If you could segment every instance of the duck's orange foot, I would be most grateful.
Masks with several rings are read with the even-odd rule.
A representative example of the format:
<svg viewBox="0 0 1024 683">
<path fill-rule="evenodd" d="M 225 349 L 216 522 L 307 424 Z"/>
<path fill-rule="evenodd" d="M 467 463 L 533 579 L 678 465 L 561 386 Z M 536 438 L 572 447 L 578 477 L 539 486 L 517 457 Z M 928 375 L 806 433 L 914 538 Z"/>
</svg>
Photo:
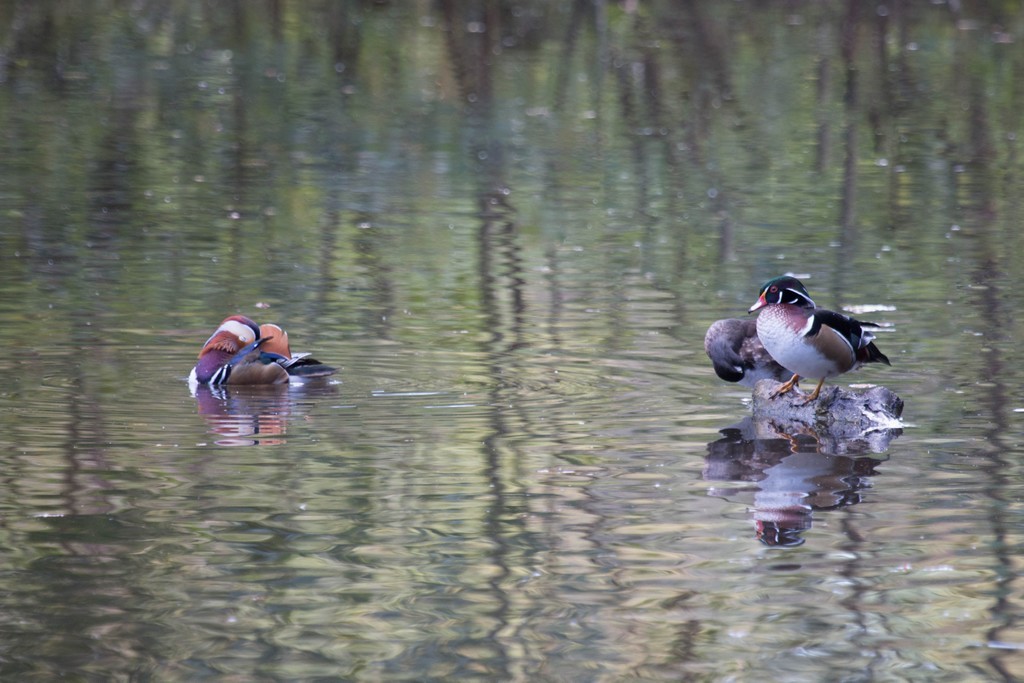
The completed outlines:
<svg viewBox="0 0 1024 683">
<path fill-rule="evenodd" d="M 817 399 L 820 393 L 825 380 L 822 378 L 819 382 L 815 389 L 800 405 L 807 405 L 811 403 Z"/>
<path fill-rule="evenodd" d="M 800 379 L 798 375 L 794 374 L 792 378 L 769 395 L 769 399 L 773 399 L 794 389 L 797 385 Z"/>
</svg>

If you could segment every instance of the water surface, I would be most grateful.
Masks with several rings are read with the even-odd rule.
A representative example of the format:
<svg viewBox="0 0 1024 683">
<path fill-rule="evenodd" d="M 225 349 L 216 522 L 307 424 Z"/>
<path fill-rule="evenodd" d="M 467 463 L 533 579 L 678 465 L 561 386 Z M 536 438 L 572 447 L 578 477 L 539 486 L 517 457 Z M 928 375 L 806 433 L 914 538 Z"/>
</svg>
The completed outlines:
<svg viewBox="0 0 1024 683">
<path fill-rule="evenodd" d="M 4 488 L 0 489 L 0 673 L 17 680 L 789 680 L 1013 680 L 1024 676 L 1020 564 L 1024 394 L 1016 354 L 1020 236 L 1021 14 L 987 6 L 698 3 L 336 3 L 331 6 L 177 3 L 168 9 L 103 1 L 87 7 L 25 3 L 2 14 L 8 40 L 0 54 L 0 360 Z M 878 344 L 893 362 L 837 381 L 883 384 L 906 399 L 905 429 L 891 440 L 851 443 L 812 433 L 750 431 L 749 390 L 719 382 L 702 352 L 703 332 L 715 318 L 744 315 L 762 281 L 785 271 L 800 274 L 818 303 L 882 323 Z M 185 379 L 203 340 L 230 313 L 283 324 L 297 349 L 340 368 L 332 380 L 281 388 L 190 392 Z"/>
</svg>

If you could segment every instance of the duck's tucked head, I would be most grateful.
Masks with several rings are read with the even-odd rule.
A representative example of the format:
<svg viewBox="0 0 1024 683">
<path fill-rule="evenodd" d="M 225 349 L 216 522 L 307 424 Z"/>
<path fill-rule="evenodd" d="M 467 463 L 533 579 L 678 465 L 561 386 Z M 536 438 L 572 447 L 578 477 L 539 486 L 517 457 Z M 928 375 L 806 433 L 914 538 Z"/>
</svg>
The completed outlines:
<svg viewBox="0 0 1024 683">
<path fill-rule="evenodd" d="M 793 305 L 803 308 L 814 309 L 816 306 L 803 285 L 798 279 L 790 276 L 781 276 L 771 279 L 762 285 L 758 299 L 748 312 L 753 312 L 765 306 L 775 304 L 786 304 Z"/>
<path fill-rule="evenodd" d="M 199 354 L 200 358 L 213 351 L 221 351 L 231 354 L 237 353 L 242 348 L 258 339 L 261 333 L 255 322 L 245 316 L 235 315 L 229 317 L 224 320 L 210 338 L 206 341 Z"/>
</svg>

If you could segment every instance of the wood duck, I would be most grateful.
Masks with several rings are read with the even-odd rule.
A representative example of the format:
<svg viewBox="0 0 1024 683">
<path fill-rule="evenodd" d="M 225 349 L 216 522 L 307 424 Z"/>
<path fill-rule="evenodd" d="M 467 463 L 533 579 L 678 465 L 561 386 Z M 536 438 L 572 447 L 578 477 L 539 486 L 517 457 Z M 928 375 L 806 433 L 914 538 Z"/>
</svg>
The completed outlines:
<svg viewBox="0 0 1024 683">
<path fill-rule="evenodd" d="M 265 332 L 253 321 L 245 316 L 235 315 L 225 319 L 205 343 L 199 354 L 199 359 L 190 374 L 190 381 L 200 384 L 261 385 L 282 384 L 289 383 L 291 375 L 320 376 L 332 374 L 336 370 L 307 357 L 308 353 L 291 356 L 286 333 L 275 325 L 265 325 Z M 317 371 L 307 371 L 311 367 L 318 367 Z"/>
<path fill-rule="evenodd" d="M 771 379 L 782 382 L 790 379 L 793 373 L 787 370 L 774 360 L 765 349 L 756 332 L 756 320 L 724 319 L 714 322 L 707 330 L 704 341 L 705 352 L 711 360 L 717 375 L 725 381 L 735 382 L 752 388 L 760 379 Z"/>
<path fill-rule="evenodd" d="M 817 399 L 825 380 L 855 369 L 866 363 L 879 362 L 890 365 L 889 359 L 873 344 L 874 335 L 864 330 L 863 326 L 878 327 L 875 323 L 863 322 L 833 311 L 817 308 L 800 281 L 790 276 L 781 276 L 768 281 L 762 287 L 758 299 L 748 312 L 761 310 L 756 322 L 757 335 L 768 353 L 781 365 L 793 373 L 792 378 L 772 394 L 772 398 L 792 390 L 801 377 L 819 378 L 818 385 L 804 403 L 809 403 Z"/>
</svg>

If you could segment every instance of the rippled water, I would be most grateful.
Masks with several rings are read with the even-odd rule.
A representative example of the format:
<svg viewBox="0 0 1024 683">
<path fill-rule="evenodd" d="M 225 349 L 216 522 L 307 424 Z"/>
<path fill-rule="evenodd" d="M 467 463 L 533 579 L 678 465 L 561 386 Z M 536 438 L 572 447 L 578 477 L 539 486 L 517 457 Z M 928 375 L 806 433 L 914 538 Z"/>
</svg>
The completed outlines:
<svg viewBox="0 0 1024 683">
<path fill-rule="evenodd" d="M 1015 680 L 1024 676 L 1020 569 L 1024 386 L 1017 363 L 1019 218 L 1019 111 L 1009 93 L 1021 20 L 990 14 L 948 18 L 954 7 L 896 7 L 867 17 L 845 7 L 787 3 L 787 8 L 655 3 L 499 4 L 497 16 L 473 6 L 342 3 L 336 9 L 181 3 L 175 16 L 116 4 L 87 9 L 24 4 L 3 20 L 16 38 L 0 59 L 0 331 L 1 357 L 0 674 L 12 680 L 787 680 Z M 749 390 L 718 381 L 702 351 L 703 332 L 714 319 L 744 315 L 764 278 L 799 272 L 818 303 L 881 322 L 878 344 L 894 363 L 840 378 L 836 384 L 884 384 L 906 400 L 903 433 L 852 440 L 803 428 L 751 422 Z M 334 377 L 281 388 L 191 390 L 185 380 L 199 347 L 226 314 L 282 323 L 294 347 L 340 369 Z M 856 26 L 852 55 L 839 46 Z"/>
<path fill-rule="evenodd" d="M 14 417 L 6 463 L 7 670 L 45 678 L 63 671 L 165 678 L 238 676 L 421 679 L 509 678 L 567 680 L 623 675 L 651 679 L 685 676 L 813 679 L 824 661 L 838 678 L 973 676 L 973 668 L 1018 647 L 1012 591 L 1020 464 L 969 422 L 954 431 L 939 430 L 914 396 L 929 380 L 910 363 L 896 363 L 892 380 L 907 396 L 910 427 L 886 452 L 837 454 L 808 436 L 751 439 L 742 432 L 748 393 L 720 383 L 697 351 L 699 339 L 677 339 L 661 325 L 675 305 L 668 296 L 622 304 L 628 320 L 616 349 L 559 350 L 531 312 L 520 338 L 504 327 L 473 351 L 439 333 L 435 347 L 339 338 L 319 341 L 317 356 L 340 366 L 339 377 L 300 386 L 189 392 L 183 376 L 206 330 L 117 330 L 96 330 L 111 341 L 84 348 L 59 344 L 35 360 L 43 371 L 39 386 L 5 398 Z M 132 373 L 125 377 L 81 361 L 105 356 Z M 899 327 L 884 348 L 900 352 Z M 293 344 L 309 335 L 292 328 Z"/>
</svg>

